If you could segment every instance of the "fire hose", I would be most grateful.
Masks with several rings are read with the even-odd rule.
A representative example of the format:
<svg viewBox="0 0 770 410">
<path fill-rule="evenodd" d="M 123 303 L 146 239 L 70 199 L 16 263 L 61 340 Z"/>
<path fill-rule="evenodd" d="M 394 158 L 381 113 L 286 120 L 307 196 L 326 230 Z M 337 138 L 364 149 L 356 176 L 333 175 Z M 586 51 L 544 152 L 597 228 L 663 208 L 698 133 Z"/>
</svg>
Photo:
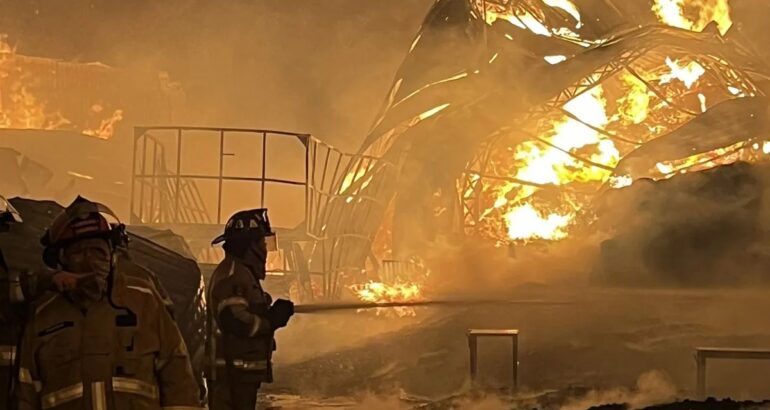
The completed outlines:
<svg viewBox="0 0 770 410">
<path fill-rule="evenodd" d="M 457 306 L 459 307 L 477 305 L 524 305 L 535 306 L 539 305 L 548 306 L 570 305 L 573 302 L 537 300 L 505 300 L 483 299 L 472 299 L 468 300 L 443 300 L 400 302 L 385 302 L 381 303 L 371 302 L 341 303 L 303 304 L 294 306 L 294 313 L 301 314 L 308 314 L 334 311 L 368 309 L 379 308 L 414 307 L 443 306 Z"/>
</svg>

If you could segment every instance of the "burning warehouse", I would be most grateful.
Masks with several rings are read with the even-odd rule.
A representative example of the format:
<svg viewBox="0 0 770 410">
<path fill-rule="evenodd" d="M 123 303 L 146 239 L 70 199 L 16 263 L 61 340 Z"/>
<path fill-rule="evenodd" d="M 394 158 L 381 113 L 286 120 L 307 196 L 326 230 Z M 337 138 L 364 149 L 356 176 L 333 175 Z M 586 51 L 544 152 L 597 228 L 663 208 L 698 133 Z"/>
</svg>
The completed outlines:
<svg viewBox="0 0 770 410">
<path fill-rule="evenodd" d="M 472 234 L 501 244 L 564 239 L 579 219 L 590 221 L 590 202 L 601 192 L 626 186 L 642 178 L 663 179 L 738 161 L 752 162 L 764 155 L 766 104 L 760 87 L 765 77 L 760 60 L 731 39 L 721 36 L 718 24 L 711 25 L 712 31 L 697 33 L 666 26 L 627 27 L 597 36 L 575 8 L 514 2 L 508 5 L 491 2 L 442 2 L 434 6 L 397 77 L 383 113 L 364 145 L 362 152 L 397 165 L 397 171 L 386 165 L 359 168 L 347 191 L 378 197 L 381 206 L 376 218 L 389 215 L 385 230 L 411 234 L 393 238 L 393 250 L 401 259 L 438 235 Z M 438 58 L 439 65 L 425 72 L 423 60 Z M 347 207 L 372 206 L 352 201 Z M 407 226 L 419 226 L 417 234 Z"/>
<path fill-rule="evenodd" d="M 400 49 L 385 99 L 362 139 L 340 150 L 316 135 L 265 128 L 281 121 L 252 124 L 250 107 L 281 107 L 268 78 L 250 82 L 231 74 L 273 65 L 273 54 L 312 54 L 310 47 L 290 41 L 287 27 L 304 18 L 275 6 L 234 4 L 201 13 L 201 27 L 227 22 L 228 43 L 204 38 L 212 31 L 169 30 L 180 42 L 216 44 L 211 65 L 170 69 L 172 59 L 186 53 L 166 47 L 169 57 L 146 71 L 25 56 L 2 35 L 0 48 L 0 195 L 13 198 L 3 208 L 9 227 L 0 239 L 8 293 L 35 277 L 52 296 L 41 305 L 28 290 L 24 302 L 36 307 L 21 348 L 8 344 L 7 363 L 21 369 L 12 387 L 23 408 L 120 408 L 120 400 L 148 408 L 207 405 L 210 409 L 252 407 L 260 389 L 260 405 L 360 408 L 583 408 L 622 401 L 635 409 L 715 392 L 724 397 L 765 398 L 770 392 L 757 381 L 768 369 L 747 361 L 706 374 L 706 359 L 770 359 L 768 323 L 754 312 L 767 308 L 767 190 L 770 182 L 767 90 L 770 70 L 756 19 L 770 10 L 757 2 L 718 0 L 439 0 L 423 4 L 427 11 L 417 33 Z M 70 330 L 91 329 L 85 313 L 96 305 L 116 314 L 93 338 L 81 333 L 80 351 L 116 343 L 116 357 L 94 360 L 75 353 Z M 288 45 L 264 59 L 246 38 L 255 33 L 252 16 L 275 26 Z M 82 361 L 107 370 L 61 382 L 52 372 Z M 285 94 L 307 94 L 317 111 L 325 93 L 344 94 L 339 88 L 322 91 L 286 80 Z M 207 69 L 215 71 L 213 87 L 184 83 Z M 334 20 L 319 12 L 317 27 L 336 31 Z M 109 206 L 79 200 L 61 207 L 80 194 Z M 164 340 L 180 340 L 169 357 Z M 514 345 L 486 344 L 490 336 Z M 296 123 L 313 131 L 314 119 Z"/>
</svg>

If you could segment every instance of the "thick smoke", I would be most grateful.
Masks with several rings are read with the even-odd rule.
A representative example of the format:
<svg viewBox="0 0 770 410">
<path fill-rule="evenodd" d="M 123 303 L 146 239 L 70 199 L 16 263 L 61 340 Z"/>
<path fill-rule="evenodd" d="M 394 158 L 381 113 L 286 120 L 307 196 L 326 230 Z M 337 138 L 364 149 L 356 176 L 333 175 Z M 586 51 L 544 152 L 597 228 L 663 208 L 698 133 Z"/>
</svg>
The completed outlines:
<svg viewBox="0 0 770 410">
<path fill-rule="evenodd" d="M 128 220 L 130 153 L 132 126 L 156 125 L 160 122 L 187 125 L 280 129 L 313 134 L 347 152 L 356 150 L 374 118 L 396 70 L 407 51 L 431 0 L 378 3 L 338 0 L 322 2 L 290 1 L 271 2 L 178 0 L 127 4 L 117 1 L 82 2 L 73 0 L 53 3 L 18 1 L 0 3 L 0 33 L 7 33 L 20 54 L 80 62 L 101 62 L 121 70 L 146 72 L 151 80 L 156 73 L 167 72 L 172 82 L 178 82 L 184 90 L 186 103 L 175 103 L 169 120 L 146 119 L 127 109 L 112 148 L 105 146 L 94 163 L 110 168 L 99 175 L 74 169 L 81 161 L 58 154 L 67 144 L 38 144 L 32 148 L 7 142 L 26 156 L 51 168 L 63 182 L 52 183 L 48 192 L 16 192 L 67 203 L 79 192 L 105 202 Z M 275 190 L 266 206 L 302 212 L 302 196 Z M 271 166 L 302 174 L 303 161 L 287 160 L 279 153 L 271 153 Z M 187 163 L 197 162 L 215 167 L 217 161 L 206 144 L 204 153 L 193 152 Z M 255 204 L 253 195 L 233 196 L 224 211 Z M 274 219 L 278 225 L 294 227 L 297 219 L 280 216 Z M 216 190 L 202 182 L 199 187 L 207 198 L 216 198 Z M 174 164 L 173 139 L 169 139 L 167 164 Z M 95 178 L 88 181 L 66 175 L 70 170 Z M 237 152 L 244 158 L 253 147 Z M 84 149 L 74 140 L 72 150 Z M 207 203 L 208 209 L 215 209 L 217 204 Z M 239 185 L 235 190 L 248 191 Z M 228 164 L 238 159 L 228 158 Z"/>
<path fill-rule="evenodd" d="M 290 1 L 271 2 L 174 0 L 170 1 L 131 3 L 112 1 L 43 3 L 30 1 L 4 2 L 0 5 L 0 32 L 7 32 L 21 53 L 73 61 L 100 61 L 119 68 L 168 72 L 173 79 L 181 82 L 187 93 L 188 113 L 180 120 L 194 124 L 259 127 L 296 130 L 322 136 L 348 150 L 354 150 L 371 122 L 396 69 L 404 55 L 431 0 L 378 3 L 336 0 L 322 2 Z"/>
<path fill-rule="evenodd" d="M 642 374 L 638 379 L 634 389 L 622 388 L 599 390 L 593 390 L 581 397 L 569 400 L 562 406 L 560 410 L 579 410 L 591 408 L 597 406 L 616 404 L 626 404 L 629 410 L 645 408 L 654 405 L 673 402 L 677 397 L 677 390 L 666 374 L 656 371 L 652 371 Z"/>
</svg>

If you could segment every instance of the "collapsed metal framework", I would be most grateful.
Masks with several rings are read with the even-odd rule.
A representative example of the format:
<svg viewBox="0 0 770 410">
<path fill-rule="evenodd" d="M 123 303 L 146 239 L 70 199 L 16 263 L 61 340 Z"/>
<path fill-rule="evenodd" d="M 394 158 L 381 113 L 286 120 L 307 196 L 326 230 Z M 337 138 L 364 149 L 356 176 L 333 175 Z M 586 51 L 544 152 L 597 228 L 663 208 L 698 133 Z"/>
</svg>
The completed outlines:
<svg viewBox="0 0 770 410">
<path fill-rule="evenodd" d="M 282 263 L 271 271 L 295 282 L 300 296 L 305 300 L 336 298 L 341 293 L 341 277 L 361 269 L 340 263 L 351 253 L 359 254 L 370 252 L 371 238 L 360 231 L 373 212 L 384 207 L 371 192 L 362 193 L 361 186 L 375 187 L 376 181 L 364 181 L 361 177 L 367 170 L 388 165 L 377 158 L 344 153 L 310 135 L 272 130 L 201 127 L 157 126 L 135 128 L 131 196 L 131 224 L 169 226 L 185 232 L 189 243 L 197 233 L 210 236 L 220 230 L 225 218 L 225 189 L 229 183 L 240 184 L 242 197 L 230 204 L 240 208 L 253 207 L 286 208 L 285 197 L 271 196 L 268 191 L 271 186 L 288 186 L 303 190 L 299 223 L 287 226 L 283 220 L 274 218 L 273 223 L 278 232 Z M 281 167 L 300 171 L 301 177 L 289 178 L 270 175 L 271 154 L 269 148 L 277 140 L 297 142 L 302 155 L 294 155 L 293 161 L 280 157 Z M 257 175 L 235 175 L 228 171 L 229 160 L 252 154 L 247 163 L 259 166 Z M 187 167 L 208 161 L 217 165 L 213 172 L 188 172 Z M 235 134 L 253 143 L 240 145 L 234 152 L 228 152 L 228 138 Z M 350 213 L 345 213 L 339 204 L 353 202 L 369 205 Z M 198 252 L 200 262 L 215 262 L 218 256 L 207 257 L 205 252 Z M 275 154 L 286 157 L 289 146 L 281 145 Z M 254 204 L 244 199 L 250 193 L 256 193 Z M 202 184 L 215 184 L 215 189 L 203 190 Z M 190 150 L 188 146 L 205 145 L 204 141 L 211 143 L 201 148 Z M 204 148 L 219 147 L 213 151 Z"/>
<path fill-rule="evenodd" d="M 404 158 L 408 153 L 410 132 L 429 122 L 436 125 L 434 132 L 461 119 L 464 112 L 475 106 L 488 106 L 495 103 L 493 91 L 478 90 L 476 98 L 454 104 L 435 105 L 435 100 L 427 97 L 425 106 L 415 103 L 414 112 L 406 107 L 384 121 L 379 121 L 370 136 L 379 135 L 363 147 L 358 155 L 345 154 L 305 134 L 277 133 L 283 137 L 293 137 L 304 144 L 304 180 L 271 180 L 263 170 L 267 159 L 265 149 L 261 150 L 263 171 L 260 175 L 238 180 L 261 184 L 260 204 L 272 207 L 269 200 L 265 203 L 264 186 L 271 183 L 293 184 L 304 189 L 304 218 L 301 224 L 291 227 L 292 239 L 285 248 L 290 267 L 285 272 L 298 275 L 303 293 L 312 297 L 337 298 L 344 283 L 359 282 L 369 272 L 387 271 L 378 263 L 390 257 L 378 255 L 372 249 L 379 237 L 388 236 L 386 214 L 396 203 Z M 713 75 L 723 88 L 733 87 L 748 95 L 761 95 L 748 74 L 727 61 L 744 61 L 743 56 L 736 56 L 717 36 L 662 27 L 648 27 L 625 33 L 578 54 L 553 70 L 554 83 L 540 91 L 542 103 L 513 117 L 499 118 L 475 141 L 465 139 L 475 153 L 463 161 L 466 171 L 457 175 L 458 225 L 468 234 L 473 234 L 484 215 L 482 192 L 483 181 L 490 179 L 524 185 L 543 186 L 506 175 L 497 175 L 489 165 L 497 143 L 513 135 L 521 141 L 542 136 L 544 120 L 554 116 L 567 117 L 632 150 L 642 147 L 646 142 L 588 124 L 564 108 L 566 103 L 625 71 L 677 112 L 692 120 L 701 113 L 677 105 L 635 66 L 639 61 L 661 65 L 661 57 L 670 52 L 684 52 Z M 222 171 L 222 164 L 227 156 L 220 142 L 219 157 L 220 171 L 206 178 L 219 182 L 220 190 L 216 200 L 217 216 L 213 217 L 193 175 L 185 175 L 153 160 L 141 160 L 141 167 L 135 161 L 134 190 L 141 199 L 135 205 L 137 194 L 132 198 L 132 213 L 140 223 L 155 223 L 184 215 L 188 223 L 216 225 L 221 222 L 221 185 L 232 178 Z M 151 136 L 145 136 L 150 128 L 139 128 L 135 137 L 136 146 L 142 146 L 142 156 L 157 156 Z M 229 132 L 254 133 L 265 147 L 273 131 L 221 129 L 206 129 L 219 134 L 221 142 Z M 583 164 L 614 172 L 613 166 L 593 162 L 573 152 L 563 151 Z M 663 47 L 666 53 L 653 56 L 654 60 L 644 59 Z M 313 271 L 322 277 L 320 285 L 310 278 Z M 168 209 L 162 209 L 154 202 L 156 197 L 166 204 Z M 468 77 L 455 75 L 452 79 L 461 82 Z M 190 129 L 181 128 L 179 136 Z M 449 87 L 446 81 L 436 83 Z"/>
<path fill-rule="evenodd" d="M 467 234 L 477 233 L 477 227 L 488 207 L 482 204 L 482 190 L 485 180 L 499 180 L 511 183 L 542 188 L 540 184 L 494 173 L 490 166 L 491 158 L 498 142 L 514 133 L 522 134 L 524 139 L 536 139 L 545 131 L 542 120 L 557 114 L 578 122 L 605 137 L 618 143 L 635 148 L 641 147 L 644 142 L 627 138 L 588 123 L 566 110 L 565 104 L 616 76 L 624 70 L 669 106 L 693 119 L 701 114 L 681 106 L 668 99 L 658 85 L 646 78 L 634 67 L 635 63 L 654 53 L 661 47 L 666 47 L 666 52 L 685 52 L 696 63 L 703 67 L 721 81 L 724 89 L 732 88 L 739 90 L 745 95 L 754 96 L 762 94 L 743 70 L 728 63 L 720 54 L 727 50 L 705 47 L 702 54 L 694 54 L 682 44 L 694 40 L 702 34 L 686 33 L 676 29 L 657 27 L 650 27 L 613 40 L 598 47 L 626 47 L 623 51 L 574 83 L 565 88 L 554 97 L 530 110 L 513 124 L 497 132 L 484 141 L 478 152 L 469 163 L 458 182 L 458 194 L 461 205 L 459 218 L 461 225 Z M 564 152 L 587 166 L 601 168 L 614 173 L 616 168 L 597 163 L 573 153 Z M 667 39 L 679 36 L 677 45 L 672 47 L 667 45 Z M 533 129 L 532 124 L 536 124 L 534 131 L 527 133 L 526 129 Z M 689 167 L 694 167 L 700 164 L 693 164 Z"/>
<path fill-rule="evenodd" d="M 294 137 L 307 147 L 310 139 L 309 135 L 270 130 L 198 127 L 158 126 L 156 127 L 136 127 L 134 135 L 134 156 L 132 176 L 131 205 L 131 223 L 152 224 L 213 224 L 220 225 L 224 223 L 222 213 L 223 188 L 227 182 L 251 182 L 259 185 L 259 207 L 265 207 L 265 191 L 267 184 L 283 184 L 308 187 L 308 149 L 305 154 L 305 180 L 275 178 L 267 175 L 267 153 L 268 141 L 275 138 Z M 259 176 L 227 175 L 225 171 L 225 159 L 237 154 L 225 152 L 225 143 L 228 134 L 246 134 L 259 140 L 261 170 Z M 199 159 L 184 158 L 185 138 L 195 132 L 211 133 L 213 137 L 218 138 L 218 152 L 214 159 L 218 164 L 218 173 L 187 173 L 182 171 L 189 162 L 199 162 Z M 217 193 L 215 202 L 216 212 L 212 216 L 196 183 L 204 180 L 215 181 L 217 185 Z M 171 131 L 174 135 L 175 142 L 170 159 L 167 155 L 167 147 L 155 133 Z"/>
<path fill-rule="evenodd" d="M 355 262 L 368 259 L 377 268 L 379 264 L 376 257 L 371 254 L 373 235 L 377 228 L 373 223 L 384 211 L 387 205 L 382 199 L 379 193 L 383 190 L 386 179 L 379 177 L 373 177 L 368 173 L 373 169 L 392 169 L 393 165 L 382 159 L 361 154 L 344 154 L 326 145 L 316 145 L 311 150 L 313 160 L 310 177 L 308 206 L 316 211 L 308 216 L 308 236 L 314 240 L 308 254 L 312 260 L 316 260 L 324 272 L 323 295 L 329 298 L 339 298 L 345 279 L 362 277 L 365 272 L 365 267 Z M 352 203 L 358 204 L 351 210 L 344 206 Z"/>
</svg>

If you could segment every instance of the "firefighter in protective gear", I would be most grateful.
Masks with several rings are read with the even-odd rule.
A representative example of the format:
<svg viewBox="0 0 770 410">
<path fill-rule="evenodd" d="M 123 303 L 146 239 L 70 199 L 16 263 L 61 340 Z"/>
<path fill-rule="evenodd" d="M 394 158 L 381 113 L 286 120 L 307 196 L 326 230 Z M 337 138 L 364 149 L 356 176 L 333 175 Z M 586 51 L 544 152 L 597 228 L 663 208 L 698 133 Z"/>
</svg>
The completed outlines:
<svg viewBox="0 0 770 410">
<path fill-rule="evenodd" d="M 47 293 L 36 303 L 34 313 L 26 328 L 21 345 L 17 393 L 19 410 L 55 409 L 59 410 L 200 409 L 198 390 L 186 347 L 178 329 L 157 293 L 144 281 L 137 281 L 123 273 L 126 260 L 116 249 L 127 245 L 124 227 L 119 224 L 109 224 L 104 215 L 115 217 L 107 208 L 79 197 L 54 220 L 42 241 L 45 247 L 44 260 L 48 266 L 64 269 L 67 276 L 63 279 L 54 277 L 59 291 Z"/>
<path fill-rule="evenodd" d="M 260 281 L 266 278 L 266 261 L 268 250 L 275 250 L 275 235 L 271 230 L 266 208 L 238 212 L 228 220 L 223 234 L 214 240 L 211 244 L 224 243 L 225 258 L 216 268 L 211 278 L 207 298 L 209 311 L 208 378 L 211 391 L 209 398 L 209 410 L 254 410 L 258 391 L 261 383 L 272 383 L 272 354 L 275 348 L 274 333 L 277 329 L 284 327 L 293 313 L 293 305 L 290 301 L 278 299 L 274 304 L 270 295 L 263 290 Z"/>
<path fill-rule="evenodd" d="M 11 270 L 7 265 L 1 249 L 0 250 L 0 384 L 0 404 L 5 408 L 11 408 L 11 393 L 13 389 L 14 374 L 17 346 L 21 337 L 26 310 L 26 304 L 21 288 L 18 273 Z M 0 196 L 0 232 L 6 232 L 10 229 L 12 224 L 22 222 L 20 215 L 6 199 Z"/>
</svg>

